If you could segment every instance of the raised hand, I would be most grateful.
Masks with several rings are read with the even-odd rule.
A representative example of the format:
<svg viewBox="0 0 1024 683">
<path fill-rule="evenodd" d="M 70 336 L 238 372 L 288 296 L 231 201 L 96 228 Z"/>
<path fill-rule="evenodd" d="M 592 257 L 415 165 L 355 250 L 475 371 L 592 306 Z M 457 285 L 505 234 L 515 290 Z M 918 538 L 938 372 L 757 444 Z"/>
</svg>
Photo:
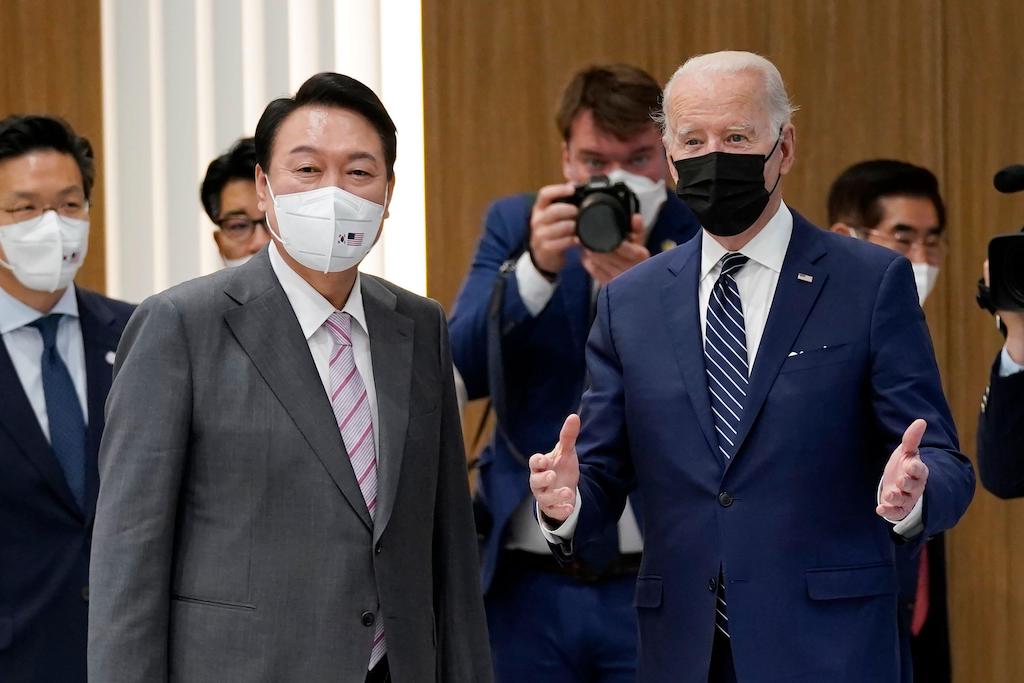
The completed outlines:
<svg viewBox="0 0 1024 683">
<path fill-rule="evenodd" d="M 907 429 L 900 445 L 893 452 L 884 470 L 879 504 L 876 509 L 877 514 L 890 521 L 899 521 L 905 518 L 911 511 L 924 492 L 928 476 L 928 467 L 920 458 L 919 446 L 928 424 L 922 419 L 917 419 Z"/>
<path fill-rule="evenodd" d="M 565 521 L 573 512 L 576 502 L 576 489 L 579 479 L 579 464 L 575 446 L 580 430 L 580 420 L 577 414 L 571 414 L 566 420 L 561 430 L 558 443 L 553 450 L 546 454 L 534 454 L 530 459 L 529 464 L 531 469 L 530 486 L 542 514 L 559 522 Z"/>
</svg>

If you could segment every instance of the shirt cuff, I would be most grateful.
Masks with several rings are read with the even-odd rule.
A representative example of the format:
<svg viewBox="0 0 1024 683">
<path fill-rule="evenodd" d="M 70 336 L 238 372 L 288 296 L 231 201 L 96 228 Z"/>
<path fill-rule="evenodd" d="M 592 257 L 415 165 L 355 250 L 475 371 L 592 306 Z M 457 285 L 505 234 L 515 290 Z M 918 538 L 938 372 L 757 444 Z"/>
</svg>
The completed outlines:
<svg viewBox="0 0 1024 683">
<path fill-rule="evenodd" d="M 555 528 L 550 527 L 544 520 L 539 509 L 539 505 L 535 506 L 537 519 L 543 536 L 549 543 L 557 545 L 563 545 L 571 542 L 577 525 L 582 503 L 578 488 L 577 486 L 575 499 L 576 503 L 572 512 L 568 518 L 559 526 Z"/>
<path fill-rule="evenodd" d="M 522 254 L 516 262 L 515 273 L 521 300 L 531 316 L 535 317 L 541 313 L 549 302 L 556 288 L 556 282 L 551 282 L 538 271 L 528 251 Z"/>
<path fill-rule="evenodd" d="M 923 509 L 924 495 L 922 494 L 908 515 L 902 520 L 896 521 L 885 518 L 887 522 L 894 525 L 892 530 L 907 540 L 915 537 L 923 531 Z M 882 489 L 882 483 L 880 479 L 876 499 L 880 505 L 881 503 L 880 497 Z"/>
<path fill-rule="evenodd" d="M 1006 346 L 1004 346 L 1001 353 L 1001 359 L 999 373 L 999 377 L 1006 377 L 1024 371 L 1024 366 L 1015 362 L 1011 357 Z"/>
</svg>

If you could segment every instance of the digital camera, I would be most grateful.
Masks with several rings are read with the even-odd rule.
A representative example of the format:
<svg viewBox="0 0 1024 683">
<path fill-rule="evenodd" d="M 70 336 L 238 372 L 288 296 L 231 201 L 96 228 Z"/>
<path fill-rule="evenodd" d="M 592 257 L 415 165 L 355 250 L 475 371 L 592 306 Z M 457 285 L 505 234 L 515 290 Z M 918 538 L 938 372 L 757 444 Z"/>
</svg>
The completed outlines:
<svg viewBox="0 0 1024 683">
<path fill-rule="evenodd" d="M 597 175 L 592 177 L 587 184 L 576 187 L 575 194 L 557 201 L 573 204 L 579 208 L 576 226 L 576 234 L 584 247 L 594 252 L 607 253 L 615 250 L 630 234 L 632 214 L 639 212 L 639 201 L 635 194 L 622 182 L 612 184 L 606 176 Z"/>
</svg>

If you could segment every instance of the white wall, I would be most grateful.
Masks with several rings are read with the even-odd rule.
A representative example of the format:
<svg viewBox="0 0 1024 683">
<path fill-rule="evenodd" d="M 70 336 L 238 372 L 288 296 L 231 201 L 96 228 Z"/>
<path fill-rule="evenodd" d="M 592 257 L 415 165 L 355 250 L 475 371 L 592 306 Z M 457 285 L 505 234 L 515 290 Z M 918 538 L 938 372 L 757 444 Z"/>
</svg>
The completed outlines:
<svg viewBox="0 0 1024 683">
<path fill-rule="evenodd" d="M 267 102 L 293 93 L 306 78 L 322 70 L 339 71 L 364 81 L 378 93 L 398 127 L 396 192 L 382 238 L 361 267 L 414 291 L 426 293 L 421 27 L 420 0 L 102 0 L 105 166 L 108 293 L 134 302 L 179 282 L 216 270 L 221 265 L 211 235 L 213 227 L 200 206 L 198 189 L 208 163 L 240 137 L 251 135 Z"/>
</svg>

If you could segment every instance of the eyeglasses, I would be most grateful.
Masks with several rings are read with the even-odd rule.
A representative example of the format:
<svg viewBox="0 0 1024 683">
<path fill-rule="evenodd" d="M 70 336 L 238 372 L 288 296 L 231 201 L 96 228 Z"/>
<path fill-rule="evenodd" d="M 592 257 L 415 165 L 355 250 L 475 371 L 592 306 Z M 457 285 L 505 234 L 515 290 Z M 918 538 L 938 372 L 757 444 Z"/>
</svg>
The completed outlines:
<svg viewBox="0 0 1024 683">
<path fill-rule="evenodd" d="M 248 242 L 254 235 L 257 226 L 260 226 L 265 232 L 267 229 L 266 217 L 255 219 L 251 218 L 245 215 L 234 215 L 220 219 L 217 223 L 218 226 L 228 240 L 238 243 Z"/>
<path fill-rule="evenodd" d="M 88 217 L 89 203 L 85 201 L 73 200 L 66 200 L 56 206 L 39 206 L 28 202 L 9 208 L 0 209 L 9 216 L 15 223 L 40 218 L 46 211 L 53 210 L 63 217 L 74 219 L 84 219 Z"/>
<path fill-rule="evenodd" d="M 889 232 L 879 229 L 855 228 L 866 235 L 877 239 L 883 242 L 888 246 L 906 256 L 911 253 L 915 245 L 920 245 L 927 256 L 940 256 L 945 250 L 947 243 L 944 232 L 929 232 L 922 236 L 912 231 L 906 230 L 900 230 Z"/>
</svg>

